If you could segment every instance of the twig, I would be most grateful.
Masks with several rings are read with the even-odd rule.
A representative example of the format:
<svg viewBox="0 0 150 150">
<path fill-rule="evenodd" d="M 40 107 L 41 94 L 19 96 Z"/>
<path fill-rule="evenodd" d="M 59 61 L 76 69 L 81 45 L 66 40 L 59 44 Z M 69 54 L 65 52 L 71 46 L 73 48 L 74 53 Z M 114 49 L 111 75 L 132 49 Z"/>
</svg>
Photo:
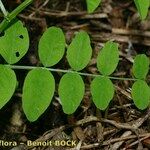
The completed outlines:
<svg viewBox="0 0 150 150">
<path fill-rule="evenodd" d="M 58 11 L 53 11 L 46 9 L 42 10 L 39 10 L 37 11 L 39 15 L 40 14 L 41 16 L 45 15 L 43 16 L 54 17 L 60 18 L 65 17 L 73 17 L 75 16 L 80 18 L 81 19 L 97 19 L 104 18 L 108 18 L 107 14 L 105 13 L 99 13 L 87 14 L 87 13 L 86 11 L 80 12 L 74 12 Z M 34 11 L 36 11 L 36 9 L 34 8 L 31 9 Z"/>
<path fill-rule="evenodd" d="M 137 141 L 134 142 L 127 146 L 124 150 L 129 148 L 139 143 L 139 140 L 141 142 L 142 141 L 149 138 L 150 136 L 146 136 L 142 138 L 137 140 Z"/>
<path fill-rule="evenodd" d="M 72 27 L 69 28 L 72 30 L 83 28 L 89 26 L 89 24 L 88 23 L 84 23 L 86 24 L 76 25 Z"/>
<path fill-rule="evenodd" d="M 122 137 L 116 138 L 106 141 L 104 141 L 102 145 L 109 145 L 109 144 L 117 142 L 126 140 L 138 138 L 137 137 L 136 135 L 130 135 L 132 136 Z M 140 138 L 144 137 L 148 137 L 146 138 L 150 137 L 150 133 L 146 133 L 139 135 Z"/>
<path fill-rule="evenodd" d="M 112 31 L 112 33 L 116 34 L 125 35 L 130 35 L 137 36 L 150 37 L 150 32 L 148 31 L 135 30 L 123 29 L 113 28 Z"/>
<path fill-rule="evenodd" d="M 114 143 L 114 146 L 113 144 L 112 148 L 114 150 L 120 149 L 119 148 L 123 143 L 125 141 L 122 141 Z M 133 133 L 131 131 L 127 131 L 123 133 L 121 137 L 122 138 L 123 137 L 127 137 L 131 135 Z"/>
<path fill-rule="evenodd" d="M 48 4 L 49 0 L 47 0 L 37 9 L 39 10 L 36 10 L 27 17 L 32 18 L 36 13 L 38 11 Z"/>
<path fill-rule="evenodd" d="M 125 90 L 120 88 L 119 86 L 115 86 L 115 87 L 118 91 L 124 95 L 129 99 L 131 100 L 132 98 L 130 93 Z"/>
<path fill-rule="evenodd" d="M 147 114 L 144 116 L 138 119 L 134 122 L 132 126 L 136 128 L 139 128 L 150 116 L 150 109 L 149 107 Z"/>
<path fill-rule="evenodd" d="M 44 19 L 42 18 L 32 17 L 26 16 L 22 14 L 19 14 L 18 16 L 24 19 L 34 21 L 42 21 Z"/>
<path fill-rule="evenodd" d="M 150 114 L 150 108 L 147 113 L 144 117 L 138 119 L 131 125 L 133 126 L 131 126 L 124 124 L 124 125 L 114 122 L 116 121 L 110 120 L 112 121 L 108 120 L 105 119 L 105 122 L 109 123 L 117 127 L 118 128 L 126 128 L 124 129 L 130 128 L 130 129 L 135 131 L 137 129 L 149 118 Z M 118 142 L 113 145 L 113 149 L 117 149 L 116 150 L 123 144 L 123 141 L 119 142 Z M 123 137 L 127 137 L 131 135 L 132 133 L 131 131 L 127 131 L 122 135 L 121 139 Z M 134 142 L 128 146 L 130 147 L 136 144 L 140 141 L 144 140 L 145 139 L 150 137 L 148 136 L 147 138 L 147 136 L 143 138 L 138 140 L 139 141 Z M 138 135 L 137 137 L 139 137 Z"/>
<path fill-rule="evenodd" d="M 102 146 L 104 146 L 109 145 L 113 143 L 127 140 L 132 139 L 134 139 L 138 137 L 136 135 L 132 135 L 127 137 L 116 138 L 106 141 L 103 142 Z M 89 149 L 97 147 L 99 147 L 101 143 L 93 143 L 95 144 L 86 145 L 81 147 L 81 149 Z M 144 137 L 148 137 L 146 138 L 150 137 L 150 133 L 147 133 L 139 135 L 139 137 L 143 138 Z"/>
<path fill-rule="evenodd" d="M 150 114 L 150 109 L 149 109 L 146 115 L 138 119 L 133 122 L 132 121 L 132 125 L 130 125 L 126 123 L 118 123 L 115 121 L 114 120 L 102 119 L 102 122 L 111 124 L 112 125 L 119 129 L 128 129 L 134 131 L 136 130 L 149 118 Z"/>
<path fill-rule="evenodd" d="M 133 43 L 134 44 L 140 44 L 148 46 L 150 46 L 150 40 L 148 38 L 144 38 L 139 36 L 134 36 L 130 37 L 128 36 L 115 34 L 109 33 L 104 32 L 106 33 L 101 32 L 101 34 L 97 33 L 98 34 L 94 33 L 95 34 L 91 33 L 91 35 L 92 37 L 95 42 L 97 41 L 97 42 L 101 41 L 99 42 L 105 41 L 103 42 L 107 41 L 112 40 L 112 39 L 118 42 L 128 43 L 129 41 Z"/>
<path fill-rule="evenodd" d="M 119 129 L 124 129 L 133 130 L 137 129 L 137 128 L 130 125 L 126 123 L 118 123 L 115 121 L 114 120 L 102 119 L 102 122 L 111 124 L 112 125 Z"/>
</svg>

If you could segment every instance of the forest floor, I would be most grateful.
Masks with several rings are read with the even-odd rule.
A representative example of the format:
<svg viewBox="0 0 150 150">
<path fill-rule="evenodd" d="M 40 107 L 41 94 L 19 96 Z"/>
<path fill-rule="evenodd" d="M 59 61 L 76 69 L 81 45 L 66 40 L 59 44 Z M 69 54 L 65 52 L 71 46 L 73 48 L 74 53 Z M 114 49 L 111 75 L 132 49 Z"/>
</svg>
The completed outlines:
<svg viewBox="0 0 150 150">
<path fill-rule="evenodd" d="M 95 150 L 146 150 L 150 149 L 150 108 L 142 111 L 136 108 L 131 97 L 131 88 L 134 81 L 127 81 L 113 80 L 116 90 L 115 95 L 107 110 L 103 111 L 98 110 L 93 103 L 90 92 L 89 87 L 92 78 L 87 76 L 84 80 L 86 85 L 86 93 L 82 102 L 77 110 L 73 115 L 69 116 L 63 113 L 57 92 L 56 90 L 52 103 L 44 114 L 34 123 L 30 123 L 26 118 L 21 107 L 22 85 L 27 72 L 26 70 L 21 71 L 16 70 L 17 77 L 19 80 L 19 87 L 12 99 L 4 108 L 0 110 L 0 140 L 11 141 L 16 141 L 19 143 L 25 143 L 29 140 L 36 141 L 41 141 L 56 140 L 60 141 L 65 140 L 69 140 L 76 141 L 76 146 L 74 147 L 57 146 L 53 147 L 35 147 L 37 146 L 28 147 L 24 144 L 21 144 L 13 148 L 0 148 L 0 149 L 23 150 L 72 150 L 78 150 L 82 149 Z M 144 53 L 148 56 L 150 56 L 150 14 L 145 21 L 141 21 L 138 14 L 133 1 L 129 0 L 124 1 L 120 0 L 102 0 L 101 6 L 92 14 L 87 14 L 85 0 L 36 0 L 18 16 L 24 23 L 28 30 L 30 35 L 30 47 L 27 55 L 17 64 L 37 66 L 39 63 L 37 48 L 40 37 L 47 27 L 56 26 L 62 28 L 66 36 L 67 43 L 69 44 L 76 31 L 84 30 L 89 33 L 92 42 L 93 56 L 89 65 L 82 71 L 87 73 L 97 74 L 96 59 L 98 52 L 107 40 L 113 40 L 119 43 L 120 57 L 120 61 L 116 71 L 113 74 L 113 76 L 120 77 L 132 77 L 132 70 L 133 60 L 136 54 Z M 20 0 L 6 0 L 6 8 L 10 11 L 14 9 L 19 4 Z M 60 63 L 53 67 L 61 69 L 68 69 L 68 64 L 65 57 Z M 60 74 L 55 73 L 57 85 L 61 77 Z M 148 74 L 147 80 L 149 84 L 150 78 Z"/>
</svg>

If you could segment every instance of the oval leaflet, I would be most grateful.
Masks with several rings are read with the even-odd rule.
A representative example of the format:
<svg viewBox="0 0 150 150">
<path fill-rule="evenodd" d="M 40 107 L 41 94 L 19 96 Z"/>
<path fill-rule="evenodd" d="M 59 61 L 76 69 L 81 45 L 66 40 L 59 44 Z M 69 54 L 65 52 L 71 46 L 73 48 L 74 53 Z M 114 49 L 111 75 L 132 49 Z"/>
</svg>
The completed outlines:
<svg viewBox="0 0 150 150">
<path fill-rule="evenodd" d="M 94 104 L 95 102 L 96 107 L 100 109 L 101 110 L 105 110 L 108 106 L 114 95 L 114 87 L 112 82 L 111 81 L 108 77 L 97 77 L 92 81 L 91 86 L 91 92 L 93 100 Z"/>
<path fill-rule="evenodd" d="M 29 37 L 27 29 L 24 27 L 22 22 L 20 21 L 16 21 L 15 23 L 11 25 L 8 29 L 5 30 L 5 32 L 4 36 L 0 37 L 0 53 L 4 59 L 5 59 L 7 63 L 12 64 L 16 63 L 27 53 L 29 46 Z"/>
<path fill-rule="evenodd" d="M 78 106 L 79 106 L 82 99 L 84 95 L 85 89 L 84 83 L 80 75 L 76 73 L 68 73 L 64 75 L 61 79 L 59 85 L 58 91 L 60 98 L 60 99 L 62 103 L 63 110 L 66 114 L 70 114 L 74 113 Z"/>
<path fill-rule="evenodd" d="M 69 64 L 73 70 L 79 71 L 85 68 L 88 64 L 91 58 L 92 54 L 92 49 L 90 44 L 90 40 L 89 36 L 86 32 L 82 31 L 78 33 L 73 40 L 69 46 L 67 52 L 67 57 Z"/>
<path fill-rule="evenodd" d="M 134 84 L 133 84 L 131 93 L 134 103 L 136 106 L 138 108 L 142 110 L 147 108 L 149 106 L 150 102 L 150 89 L 146 82 L 141 80 L 136 81 Z"/>
<path fill-rule="evenodd" d="M 0 109 L 10 100 L 15 91 L 16 85 L 17 85 L 17 81 L 16 76 L 13 70 L 10 69 L 10 68 L 3 65 L 0 65 Z"/>
<path fill-rule="evenodd" d="M 50 67 L 58 63 L 62 58 L 64 54 L 65 50 L 65 45 L 66 45 L 64 33 L 63 33 L 62 29 L 55 27 L 51 27 L 47 29 L 44 33 L 39 42 L 39 47 L 38 54 L 39 52 L 39 57 L 42 63 L 45 67 Z"/>
<path fill-rule="evenodd" d="M 115 70 L 117 66 L 119 61 L 119 57 L 118 44 L 110 41 L 108 42 L 106 42 L 106 43 L 102 49 L 99 53 L 97 59 L 97 65 L 99 72 L 103 74 L 104 75 L 108 75 L 112 74 Z"/>
<path fill-rule="evenodd" d="M 37 120 L 41 114 L 43 114 L 51 102 L 52 98 L 54 94 L 55 87 L 55 83 L 53 75 L 47 70 L 46 69 L 36 68 L 38 69 L 33 69 L 33 70 L 29 72 L 25 79 L 23 87 L 23 94 L 22 98 L 23 104 L 23 109 L 25 113 L 28 120 L 32 122 Z"/>
<path fill-rule="evenodd" d="M 147 74 L 148 74 L 150 61 L 149 62 L 149 58 L 144 54 L 139 54 L 141 55 L 137 55 L 134 60 L 133 67 L 133 73 L 136 78 L 141 79 L 145 79 Z"/>
</svg>

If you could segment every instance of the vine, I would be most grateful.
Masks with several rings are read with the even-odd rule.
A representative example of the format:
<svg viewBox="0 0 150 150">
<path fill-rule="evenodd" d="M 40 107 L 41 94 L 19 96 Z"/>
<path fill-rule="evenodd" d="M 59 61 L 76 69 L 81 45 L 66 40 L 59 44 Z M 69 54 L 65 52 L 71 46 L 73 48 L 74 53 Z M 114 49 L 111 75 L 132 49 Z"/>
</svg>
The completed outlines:
<svg viewBox="0 0 150 150">
<path fill-rule="evenodd" d="M 94 78 L 91 83 L 90 88 L 93 101 L 97 108 L 104 110 L 107 108 L 115 93 L 115 89 L 111 80 L 128 80 L 135 81 L 132 87 L 131 95 L 136 106 L 140 109 L 146 109 L 150 103 L 150 89 L 145 80 L 149 70 L 149 58 L 144 54 L 136 55 L 133 67 L 133 74 L 135 78 L 123 78 L 110 76 L 116 69 L 119 62 L 119 49 L 117 43 L 110 41 L 106 42 L 103 47 L 99 52 L 97 59 L 97 68 L 100 74 L 81 73 L 81 70 L 88 66 L 92 56 L 92 49 L 89 35 L 85 31 L 81 31 L 76 34 L 67 48 L 66 57 L 71 68 L 71 70 L 56 69 L 50 68 L 55 65 L 64 57 L 66 45 L 65 36 L 61 28 L 55 27 L 49 27 L 43 34 L 39 42 L 38 49 L 39 58 L 44 67 L 26 66 L 18 66 L 13 64 L 17 63 L 27 52 L 29 47 L 29 38 L 28 31 L 21 21 L 15 19 L 17 14 L 19 13 L 33 1 L 31 0 L 26 0 L 15 10 L 11 13 L 7 14 L 1 2 L 0 5 L 5 17 L 4 21 L 0 24 L 0 32 L 4 31 L 4 35 L 0 37 L 0 54 L 8 64 L 0 64 L 0 108 L 2 108 L 11 98 L 15 91 L 17 83 L 17 79 L 15 73 L 12 69 L 23 69 L 30 70 L 25 79 L 23 87 L 22 102 L 24 112 L 28 120 L 32 122 L 38 119 L 44 112 L 50 104 L 54 94 L 55 88 L 55 80 L 51 72 L 60 72 L 64 73 L 59 83 L 58 92 L 63 110 L 66 114 L 70 114 L 74 113 L 80 104 L 84 96 L 85 90 L 84 82 L 81 76 L 89 76 Z M 97 4 L 93 7 L 96 9 Z"/>
</svg>

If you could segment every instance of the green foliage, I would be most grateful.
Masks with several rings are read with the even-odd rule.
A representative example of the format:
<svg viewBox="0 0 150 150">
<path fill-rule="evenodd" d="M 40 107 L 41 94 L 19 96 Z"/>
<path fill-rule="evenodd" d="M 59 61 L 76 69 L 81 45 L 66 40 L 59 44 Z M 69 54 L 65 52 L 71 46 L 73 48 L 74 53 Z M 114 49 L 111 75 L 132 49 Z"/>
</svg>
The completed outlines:
<svg viewBox="0 0 150 150">
<path fill-rule="evenodd" d="M 109 75 L 113 73 L 117 66 L 119 61 L 119 57 L 118 44 L 110 41 L 108 42 L 107 42 L 99 53 L 97 60 L 97 66 L 99 71 L 104 75 Z"/>
<path fill-rule="evenodd" d="M 90 44 L 90 40 L 89 36 L 86 32 L 82 31 L 83 32 L 79 32 L 75 37 L 69 46 L 67 52 L 67 58 L 70 65 L 74 70 L 79 71 L 85 68 L 89 62 L 91 58 L 92 54 L 92 49 Z"/>
<path fill-rule="evenodd" d="M 147 16 L 150 3 L 150 0 L 134 0 L 136 6 L 140 15 L 141 19 L 144 20 Z"/>
<path fill-rule="evenodd" d="M 109 78 L 107 77 L 97 77 L 92 81 L 91 86 L 91 93 L 93 98 L 94 104 L 95 102 L 96 107 L 102 110 L 105 110 L 108 106 L 113 97 L 114 93 L 114 88 L 113 84 Z"/>
<path fill-rule="evenodd" d="M 44 33 L 40 40 L 39 45 L 39 56 L 42 63 L 45 67 L 50 67 L 58 63 L 62 58 L 64 54 L 65 50 L 65 45 L 66 45 L 65 41 L 65 37 L 62 30 L 59 28 L 55 27 L 51 27 L 47 29 Z"/>
<path fill-rule="evenodd" d="M 150 64 L 149 59 L 145 54 L 140 54 L 142 55 L 137 55 L 134 60 L 133 69 L 133 73 L 136 78 L 141 79 L 145 79 L 147 74 L 148 74 L 149 68 L 149 62 Z"/>
<path fill-rule="evenodd" d="M 58 92 L 62 103 L 63 111 L 67 114 L 72 114 L 77 108 L 79 106 L 82 99 L 84 95 L 85 88 L 84 83 L 80 75 L 76 73 L 68 73 L 64 75 L 63 75 L 62 79 L 60 81 Z"/>
<path fill-rule="evenodd" d="M 23 109 L 29 121 L 32 121 L 30 122 L 37 120 L 41 114 L 45 111 L 51 102 L 52 98 L 54 94 L 55 86 L 55 82 L 54 78 L 50 72 L 48 70 L 39 68 L 37 69 L 35 69 L 29 72 L 25 80 L 23 88 L 23 94 L 22 98 L 23 104 Z"/>
<path fill-rule="evenodd" d="M 115 71 L 119 61 L 119 55 L 118 44 L 114 42 L 109 41 L 105 43 L 104 47 L 100 51 L 97 58 L 97 65 L 98 71 L 103 75 L 98 75 L 100 76 L 90 74 L 77 72 L 83 69 L 87 66 L 90 61 L 92 55 L 92 51 L 90 39 L 88 34 L 84 31 L 77 33 L 75 37 L 72 41 L 67 50 L 67 57 L 69 64 L 74 71 L 57 69 L 47 68 L 56 64 L 61 60 L 64 54 L 65 50 L 65 37 L 62 30 L 56 27 L 49 27 L 44 33 L 40 40 L 39 45 L 39 57 L 44 67 L 36 67 L 36 69 L 32 69 L 35 67 L 28 67 L 32 70 L 28 73 L 24 83 L 22 100 L 23 105 L 23 109 L 28 120 L 32 122 L 38 119 L 44 112 L 50 104 L 55 90 L 55 81 L 53 76 L 49 70 L 53 71 L 57 71 L 66 73 L 61 79 L 59 84 L 58 91 L 63 110 L 66 114 L 70 114 L 74 113 L 80 104 L 83 98 L 85 90 L 85 86 L 81 76 L 79 75 L 83 75 L 95 77 L 92 82 L 90 88 L 92 96 L 93 101 L 98 109 L 104 110 L 107 108 L 115 93 L 114 86 L 110 78 L 115 79 L 120 79 L 118 78 L 108 76 Z M 5 32 L 4 36 L 0 38 L 0 46 L 1 54 L 8 63 L 12 64 L 18 62 L 25 54 L 29 46 L 29 41 L 27 29 L 23 25 L 20 20 L 13 25 L 9 27 Z M 145 81 L 144 81 L 149 70 L 149 58 L 145 55 L 142 54 L 135 57 L 133 68 L 133 74 L 138 80 L 133 84 L 131 95 L 135 104 L 139 109 L 143 109 L 147 108 L 150 102 L 150 91 L 149 87 Z M 9 67 L 5 65 L 0 65 L 0 109 L 9 101 L 13 94 L 15 90 L 16 84 L 16 77 L 14 71 L 9 68 L 14 66 L 9 64 Z M 16 56 L 16 52 L 19 52 L 20 56 L 18 57 Z M 27 68 L 25 65 L 21 67 Z"/>
<path fill-rule="evenodd" d="M 86 0 L 88 13 L 90 13 L 94 12 L 97 7 L 98 7 L 101 2 L 101 0 Z"/>
<path fill-rule="evenodd" d="M 5 31 L 4 36 L 0 37 L 0 53 L 4 59 L 5 59 L 7 63 L 12 64 L 13 64 L 19 61 L 26 53 L 29 47 L 29 38 L 27 29 L 24 27 L 22 22 L 21 21 L 17 21 L 7 29 Z"/>
<path fill-rule="evenodd" d="M 13 70 L 10 69 L 10 68 L 3 65 L 0 65 L 0 109 L 9 101 L 14 93 L 16 86 L 17 83 L 16 76 Z"/>
<path fill-rule="evenodd" d="M 133 84 L 131 93 L 134 101 L 134 103 L 138 108 L 142 110 L 147 108 L 149 106 L 150 102 L 150 88 L 145 81 L 139 80 L 137 81 Z"/>
<path fill-rule="evenodd" d="M 134 75 L 138 80 L 133 84 L 131 94 L 134 102 L 137 107 L 138 108 L 143 110 L 144 109 L 148 107 L 150 103 L 150 89 L 146 82 L 144 81 L 148 73 L 149 69 L 149 59 L 146 55 L 142 54 L 138 55 L 137 55 L 134 60 L 133 69 L 133 73 Z M 144 80 L 139 80 L 142 79 Z"/>
</svg>

